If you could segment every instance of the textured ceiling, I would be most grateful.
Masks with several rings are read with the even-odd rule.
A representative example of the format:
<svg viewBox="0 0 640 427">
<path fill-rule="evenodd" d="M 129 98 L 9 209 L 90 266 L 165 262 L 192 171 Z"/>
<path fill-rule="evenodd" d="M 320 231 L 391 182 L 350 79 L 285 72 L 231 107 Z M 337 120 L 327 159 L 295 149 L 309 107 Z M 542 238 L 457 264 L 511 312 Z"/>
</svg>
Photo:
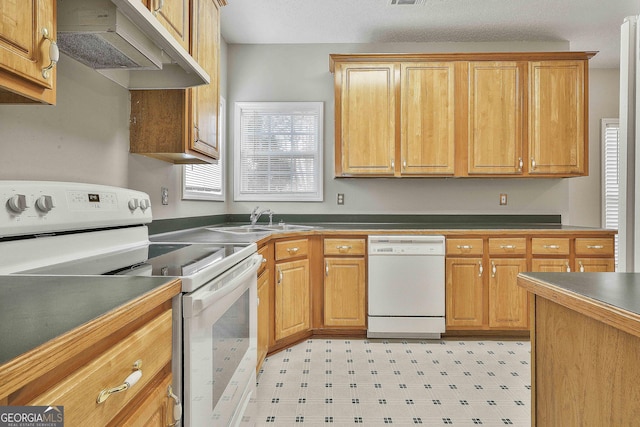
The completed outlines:
<svg viewBox="0 0 640 427">
<path fill-rule="evenodd" d="M 229 0 L 228 5 L 222 8 L 221 17 L 222 37 L 231 44 L 350 43 L 448 42 L 569 41 L 570 50 L 600 51 L 591 61 L 592 67 L 608 68 L 619 67 L 620 27 L 625 16 L 640 14 L 640 3 L 636 0 L 425 0 L 422 6 L 388 6 L 389 0 Z"/>
</svg>

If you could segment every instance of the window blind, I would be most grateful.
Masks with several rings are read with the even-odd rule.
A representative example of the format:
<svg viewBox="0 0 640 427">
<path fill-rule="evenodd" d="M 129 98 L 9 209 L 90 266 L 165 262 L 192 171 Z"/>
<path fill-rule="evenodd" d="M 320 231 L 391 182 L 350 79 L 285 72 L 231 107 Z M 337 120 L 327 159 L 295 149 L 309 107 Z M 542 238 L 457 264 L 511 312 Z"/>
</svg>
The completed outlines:
<svg viewBox="0 0 640 427">
<path fill-rule="evenodd" d="M 322 200 L 322 102 L 261 102 L 259 103 L 236 103 L 236 172 L 236 200 Z"/>
<path fill-rule="evenodd" d="M 619 119 L 602 119 L 602 207 L 602 227 L 609 229 L 618 229 L 619 224 L 618 220 L 619 198 Z M 617 271 L 618 259 L 618 234 L 615 237 L 615 262 Z"/>
</svg>

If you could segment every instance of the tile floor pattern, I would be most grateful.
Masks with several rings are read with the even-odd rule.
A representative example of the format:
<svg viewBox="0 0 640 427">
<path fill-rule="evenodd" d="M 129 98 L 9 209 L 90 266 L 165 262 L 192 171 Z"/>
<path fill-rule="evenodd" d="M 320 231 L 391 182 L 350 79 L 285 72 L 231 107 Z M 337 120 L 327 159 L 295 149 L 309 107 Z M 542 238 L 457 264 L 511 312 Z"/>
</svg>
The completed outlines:
<svg viewBox="0 0 640 427">
<path fill-rule="evenodd" d="M 259 374 L 256 397 L 250 403 L 242 425 L 269 426 L 336 426 L 359 425 L 367 426 L 412 425 L 438 426 L 443 425 L 530 426 L 530 343 L 526 341 L 492 340 L 388 340 L 366 339 L 311 339 L 267 358 Z"/>
</svg>

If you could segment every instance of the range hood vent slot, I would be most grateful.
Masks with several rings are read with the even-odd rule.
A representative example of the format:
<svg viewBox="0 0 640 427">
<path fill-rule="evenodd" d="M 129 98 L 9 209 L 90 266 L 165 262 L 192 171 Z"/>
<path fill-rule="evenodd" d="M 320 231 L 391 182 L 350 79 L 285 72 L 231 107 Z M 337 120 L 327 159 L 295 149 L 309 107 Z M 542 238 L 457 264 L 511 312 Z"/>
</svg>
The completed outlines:
<svg viewBox="0 0 640 427">
<path fill-rule="evenodd" d="M 72 58 L 99 72 L 127 89 L 177 89 L 191 87 L 209 83 L 209 76 L 200 66 L 143 5 L 140 0 L 58 0 L 58 22 L 57 41 L 61 51 Z"/>
</svg>

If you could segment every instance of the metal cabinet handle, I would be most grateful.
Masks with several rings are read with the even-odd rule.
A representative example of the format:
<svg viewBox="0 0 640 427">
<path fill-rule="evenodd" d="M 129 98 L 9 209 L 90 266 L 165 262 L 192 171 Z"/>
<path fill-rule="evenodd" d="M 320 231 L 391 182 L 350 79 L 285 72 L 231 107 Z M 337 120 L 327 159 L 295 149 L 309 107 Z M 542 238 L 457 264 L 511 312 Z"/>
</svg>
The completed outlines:
<svg viewBox="0 0 640 427">
<path fill-rule="evenodd" d="M 558 249 L 561 247 L 558 245 L 552 244 L 554 245 L 544 245 L 543 248 L 548 249 Z"/>
<path fill-rule="evenodd" d="M 516 249 L 516 245 L 500 245 L 500 248 L 503 249 Z"/>
<path fill-rule="evenodd" d="M 602 249 L 605 247 L 602 245 L 587 245 L 587 248 L 590 249 Z"/>
<path fill-rule="evenodd" d="M 391 163 L 391 168 L 394 169 L 395 169 L 395 162 L 392 158 Z"/>
<path fill-rule="evenodd" d="M 278 280 L 278 284 L 281 284 L 283 279 L 283 274 L 281 268 L 278 268 L 279 277 Z"/>
<path fill-rule="evenodd" d="M 479 261 L 479 277 L 482 277 L 483 273 L 483 268 L 482 261 Z"/>
<path fill-rule="evenodd" d="M 298 252 L 299 250 L 299 248 L 298 247 L 295 247 L 291 248 L 287 248 L 287 252 L 291 254 L 292 253 L 294 254 Z"/>
<path fill-rule="evenodd" d="M 169 398 L 174 400 L 173 415 L 173 422 L 168 424 L 168 427 L 173 427 L 177 425 L 180 421 L 182 417 L 182 406 L 179 397 L 172 392 L 172 387 L 170 384 L 167 391 L 168 391 L 167 395 Z"/>
<path fill-rule="evenodd" d="M 522 172 L 523 166 L 523 161 L 522 157 L 519 157 L 518 160 L 519 167 L 518 170 L 520 172 Z"/>
<path fill-rule="evenodd" d="M 457 248 L 460 249 L 471 249 L 474 247 L 471 245 L 457 245 Z"/>
<path fill-rule="evenodd" d="M 200 141 L 199 134 L 199 127 L 195 125 L 194 126 L 194 135 L 195 133 L 194 143 L 196 143 Z"/>
<path fill-rule="evenodd" d="M 123 384 L 117 386 L 112 388 L 102 390 L 97 397 L 96 402 L 100 404 L 107 400 L 110 395 L 120 392 L 124 391 L 132 387 L 139 381 L 142 376 L 142 372 L 140 369 L 142 364 L 142 360 L 137 360 L 133 366 L 134 371 L 124 380 Z"/>
<path fill-rule="evenodd" d="M 565 263 L 566 267 L 566 272 L 571 272 L 571 270 L 570 266 L 568 262 Z"/>
<path fill-rule="evenodd" d="M 581 261 L 578 261 L 579 266 L 579 270 L 580 272 L 584 272 L 585 271 L 584 266 Z"/>
<path fill-rule="evenodd" d="M 157 15 L 162 8 L 163 8 L 164 4 L 164 0 L 159 0 L 158 3 L 158 7 L 153 12 L 154 15 Z"/>
<path fill-rule="evenodd" d="M 403 162 L 403 168 L 405 171 L 407 167 L 407 163 L 405 159 Z"/>
<path fill-rule="evenodd" d="M 497 269 L 497 268 L 494 262 L 493 261 L 491 262 L 492 268 L 492 273 L 491 277 L 494 278 L 496 277 Z"/>
<path fill-rule="evenodd" d="M 347 251 L 353 248 L 349 245 L 338 245 L 340 246 L 336 246 L 336 249 L 341 252 L 342 251 Z"/>
<path fill-rule="evenodd" d="M 59 50 L 56 42 L 50 37 L 49 32 L 47 28 L 42 28 L 42 34 L 44 39 L 50 42 L 49 54 L 50 60 L 50 64 L 42 69 L 42 74 L 43 78 L 48 79 L 50 76 L 50 71 L 57 63 L 59 59 Z"/>
<path fill-rule="evenodd" d="M 531 161 L 531 170 L 535 170 L 536 166 L 536 162 L 534 158 L 532 156 Z"/>
<path fill-rule="evenodd" d="M 325 273 L 328 278 L 329 275 L 329 268 L 328 261 L 326 261 L 325 264 Z"/>
</svg>

